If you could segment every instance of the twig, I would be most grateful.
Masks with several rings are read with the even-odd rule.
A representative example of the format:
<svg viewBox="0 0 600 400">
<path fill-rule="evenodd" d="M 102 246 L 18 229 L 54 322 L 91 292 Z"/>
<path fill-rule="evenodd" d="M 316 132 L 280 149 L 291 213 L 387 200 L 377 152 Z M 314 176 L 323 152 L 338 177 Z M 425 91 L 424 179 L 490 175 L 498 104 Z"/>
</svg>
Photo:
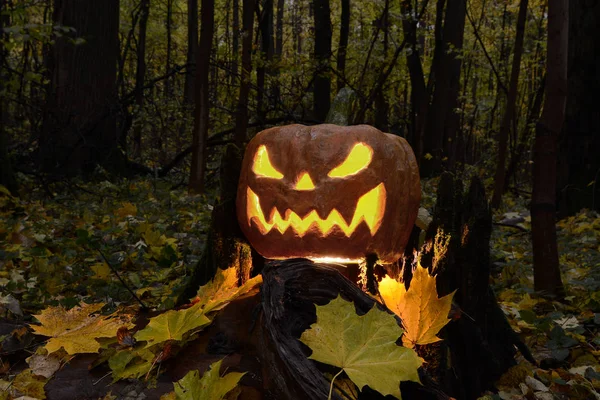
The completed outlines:
<svg viewBox="0 0 600 400">
<path fill-rule="evenodd" d="M 491 68 L 493 72 L 496 77 L 499 88 L 506 94 L 508 94 L 508 90 L 503 83 L 498 72 L 495 67 L 491 58 L 480 36 L 477 28 L 475 23 L 467 10 L 466 15 L 473 29 L 474 34 L 477 40 L 480 44 L 485 56 L 488 61 Z"/>
<path fill-rule="evenodd" d="M 148 310 L 148 308 L 142 301 L 135 293 L 127 284 L 123 279 L 118 272 L 114 267 L 100 248 L 96 248 L 96 249 L 99 253 L 105 262 L 123 285 L 137 301 L 141 306 L 143 311 L 144 310 Z"/>
<path fill-rule="evenodd" d="M 91 384 L 94 386 L 96 385 L 105 378 L 112 374 L 112 371 L 109 372 L 100 378 L 96 381 Z"/>
</svg>

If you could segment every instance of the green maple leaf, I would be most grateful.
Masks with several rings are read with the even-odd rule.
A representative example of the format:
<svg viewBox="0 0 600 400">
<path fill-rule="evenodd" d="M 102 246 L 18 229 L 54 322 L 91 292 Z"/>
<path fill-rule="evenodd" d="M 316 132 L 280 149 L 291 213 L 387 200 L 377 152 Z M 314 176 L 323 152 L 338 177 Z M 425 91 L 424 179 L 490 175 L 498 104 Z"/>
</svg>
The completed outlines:
<svg viewBox="0 0 600 400">
<path fill-rule="evenodd" d="M 177 400 L 219 400 L 223 399 L 225 395 L 236 387 L 240 379 L 246 373 L 231 372 L 220 378 L 219 373 L 222 361 L 221 360 L 211 364 L 210 369 L 205 372 L 201 379 L 198 370 L 191 371 L 174 384 L 174 388 Z"/>
<path fill-rule="evenodd" d="M 121 379 L 136 378 L 140 378 L 149 372 L 152 368 L 154 364 L 153 362 L 155 355 L 149 349 L 141 348 L 142 349 L 123 350 L 119 351 L 109 358 L 108 363 L 113 375 L 113 383 Z"/>
<path fill-rule="evenodd" d="M 420 382 L 417 371 L 423 361 L 412 349 L 397 346 L 396 342 L 403 332 L 393 316 L 374 307 L 362 316 L 357 315 L 353 303 L 343 300 L 340 296 L 324 306 L 317 306 L 317 321 L 299 339 L 313 350 L 311 359 L 341 368 L 356 385 L 361 389 L 366 385 L 384 395 L 392 395 L 401 399 L 399 387 L 401 381 L 411 381 Z"/>
<path fill-rule="evenodd" d="M 146 348 L 161 343 L 172 340 L 177 341 L 182 341 L 186 337 L 200 330 L 211 323 L 211 320 L 201 312 L 202 303 L 198 303 L 188 309 L 180 310 L 171 310 L 150 319 L 148 325 L 134 336 L 139 341 L 147 341 Z"/>
</svg>

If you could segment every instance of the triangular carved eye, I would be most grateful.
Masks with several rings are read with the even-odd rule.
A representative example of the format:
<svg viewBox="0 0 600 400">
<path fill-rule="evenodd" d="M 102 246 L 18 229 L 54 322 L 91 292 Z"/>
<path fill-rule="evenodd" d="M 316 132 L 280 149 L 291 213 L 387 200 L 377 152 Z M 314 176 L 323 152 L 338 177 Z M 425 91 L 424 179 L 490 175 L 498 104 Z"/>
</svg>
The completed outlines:
<svg viewBox="0 0 600 400">
<path fill-rule="evenodd" d="M 336 178 L 342 178 L 356 174 L 367 167 L 370 163 L 372 159 L 373 151 L 371 147 L 363 143 L 356 143 L 353 147 L 350 153 L 344 161 L 343 163 L 331 170 L 328 174 L 329 177 Z"/>
<path fill-rule="evenodd" d="M 258 149 L 255 155 L 253 162 L 252 171 L 257 175 L 263 177 L 275 179 L 282 179 L 284 175 L 275 169 L 271 163 L 268 154 L 267 149 L 265 145 L 261 145 Z"/>
<path fill-rule="evenodd" d="M 302 173 L 296 184 L 295 189 L 298 190 L 303 191 L 307 191 L 314 190 L 315 188 L 314 184 L 310 176 L 307 172 L 303 172 L 305 173 Z"/>
</svg>

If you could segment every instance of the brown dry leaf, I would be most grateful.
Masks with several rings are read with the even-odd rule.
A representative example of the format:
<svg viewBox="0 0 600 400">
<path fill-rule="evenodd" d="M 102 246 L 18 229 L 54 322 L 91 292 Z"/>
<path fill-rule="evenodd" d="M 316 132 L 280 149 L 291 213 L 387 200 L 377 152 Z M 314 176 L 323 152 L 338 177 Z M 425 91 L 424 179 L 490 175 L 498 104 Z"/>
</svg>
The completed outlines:
<svg viewBox="0 0 600 400">
<path fill-rule="evenodd" d="M 17 375 L 13 381 L 13 387 L 20 393 L 26 396 L 42 400 L 46 398 L 44 387 L 47 382 L 47 379 L 39 376 L 34 375 L 30 369 L 26 369 Z"/>
<path fill-rule="evenodd" d="M 387 307 L 402 319 L 405 332 L 402 338 L 404 347 L 413 348 L 415 344 L 422 345 L 433 343 L 442 340 L 436 336 L 442 328 L 449 322 L 448 315 L 450 311 L 454 292 L 438 299 L 435 278 L 428 273 L 427 269 L 418 265 L 414 272 L 409 291 L 406 290 L 404 284 L 386 276 L 379 284 L 379 291 Z"/>
<path fill-rule="evenodd" d="M 62 348 L 70 355 L 81 353 L 94 353 L 98 352 L 100 345 L 96 338 L 108 338 L 115 337 L 119 328 L 123 326 L 130 328 L 134 326 L 130 321 L 129 317 L 124 317 L 113 314 L 109 316 L 104 316 L 97 314 L 105 303 L 91 304 L 82 303 L 81 306 L 75 307 L 67 311 L 62 307 L 48 307 L 40 314 L 35 316 L 42 325 L 31 325 L 35 334 L 42 335 L 50 337 L 45 347 L 50 354 Z"/>
<path fill-rule="evenodd" d="M 51 378 L 54 374 L 61 366 L 61 359 L 52 354 L 46 355 L 38 354 L 34 354 L 26 359 L 27 362 L 30 367 L 33 374 L 38 376 L 42 376 L 47 379 Z"/>
</svg>

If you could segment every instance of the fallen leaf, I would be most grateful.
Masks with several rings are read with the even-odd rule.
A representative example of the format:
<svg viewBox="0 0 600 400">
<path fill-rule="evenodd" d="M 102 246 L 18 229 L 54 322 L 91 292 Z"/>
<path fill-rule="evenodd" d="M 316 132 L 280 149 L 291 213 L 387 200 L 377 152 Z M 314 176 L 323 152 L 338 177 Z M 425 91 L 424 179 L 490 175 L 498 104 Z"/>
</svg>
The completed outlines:
<svg viewBox="0 0 600 400">
<path fill-rule="evenodd" d="M 443 327 L 450 321 L 448 317 L 451 307 L 454 292 L 441 298 L 438 297 L 435 278 L 428 273 L 427 269 L 417 266 L 413 273 L 410 288 L 406 290 L 404 284 L 386 276 L 379 284 L 379 291 L 387 307 L 401 318 L 405 332 L 402 338 L 404 346 L 411 348 L 416 344 L 421 345 L 429 344 L 442 340 L 436 336 Z"/>
<path fill-rule="evenodd" d="M 225 270 L 218 269 L 213 280 L 199 289 L 195 303 L 200 304 L 204 313 L 208 313 L 212 311 L 217 311 L 221 309 L 231 301 L 249 291 L 256 286 L 262 283 L 262 276 L 259 275 L 249 280 L 242 286 L 238 286 L 237 271 L 232 267 Z"/>
<path fill-rule="evenodd" d="M 9 294 L 5 296 L 0 296 L 0 312 L 4 312 L 3 308 L 4 308 L 13 314 L 17 316 L 24 316 L 22 311 L 18 300 Z"/>
<path fill-rule="evenodd" d="M 41 325 L 31 325 L 35 334 L 51 337 L 44 347 L 50 354 L 63 347 L 68 354 L 89 353 L 94 353 L 98 352 L 100 345 L 96 338 L 108 338 L 115 337 L 118 329 L 122 326 L 133 327 L 129 318 L 116 315 L 104 316 L 96 314 L 104 307 L 104 303 L 92 304 L 82 304 L 67 311 L 62 306 L 45 308 L 40 315 L 34 315 Z"/>
<path fill-rule="evenodd" d="M 61 360 L 57 357 L 50 354 L 48 355 L 34 354 L 26 360 L 33 374 L 38 376 L 42 376 L 48 379 L 52 377 L 56 371 L 60 368 Z"/>
<path fill-rule="evenodd" d="M 124 202 L 120 208 L 116 210 L 115 214 L 120 217 L 123 218 L 130 215 L 135 216 L 137 213 L 137 207 L 133 204 L 129 202 Z"/>
<path fill-rule="evenodd" d="M 224 398 L 226 394 L 236 387 L 240 379 L 245 373 L 232 372 L 220 377 L 219 372 L 221 367 L 222 359 L 210 365 L 210 369 L 205 372 L 201 379 L 198 370 L 191 371 L 180 380 L 175 383 L 174 387 L 177 400 L 220 400 Z"/>
<path fill-rule="evenodd" d="M 46 398 L 44 387 L 48 379 L 38 376 L 34 375 L 30 369 L 26 369 L 17 375 L 13 381 L 13 387 L 21 393 L 21 394 L 42 400 Z"/>
<path fill-rule="evenodd" d="M 109 358 L 108 363 L 113 375 L 113 383 L 120 379 L 139 378 L 144 376 L 152 369 L 155 356 L 150 350 L 143 348 L 131 349 L 119 351 Z"/>
<path fill-rule="evenodd" d="M 190 335 L 200 330 L 212 322 L 202 311 L 202 304 L 198 303 L 188 309 L 178 310 L 171 310 L 161 314 L 151 319 L 146 327 L 135 334 L 136 341 L 147 341 L 146 348 L 162 343 L 169 340 L 181 341 Z"/>
<path fill-rule="evenodd" d="M 393 315 L 374 307 L 362 316 L 357 315 L 353 303 L 344 300 L 339 296 L 326 305 L 317 307 L 317 322 L 302 334 L 300 340 L 313 350 L 311 359 L 341 368 L 361 390 L 366 385 L 384 395 L 392 395 L 400 399 L 400 381 L 409 381 L 420 382 L 417 371 L 423 361 L 412 349 L 397 346 L 396 342 L 403 332 Z"/>
</svg>

